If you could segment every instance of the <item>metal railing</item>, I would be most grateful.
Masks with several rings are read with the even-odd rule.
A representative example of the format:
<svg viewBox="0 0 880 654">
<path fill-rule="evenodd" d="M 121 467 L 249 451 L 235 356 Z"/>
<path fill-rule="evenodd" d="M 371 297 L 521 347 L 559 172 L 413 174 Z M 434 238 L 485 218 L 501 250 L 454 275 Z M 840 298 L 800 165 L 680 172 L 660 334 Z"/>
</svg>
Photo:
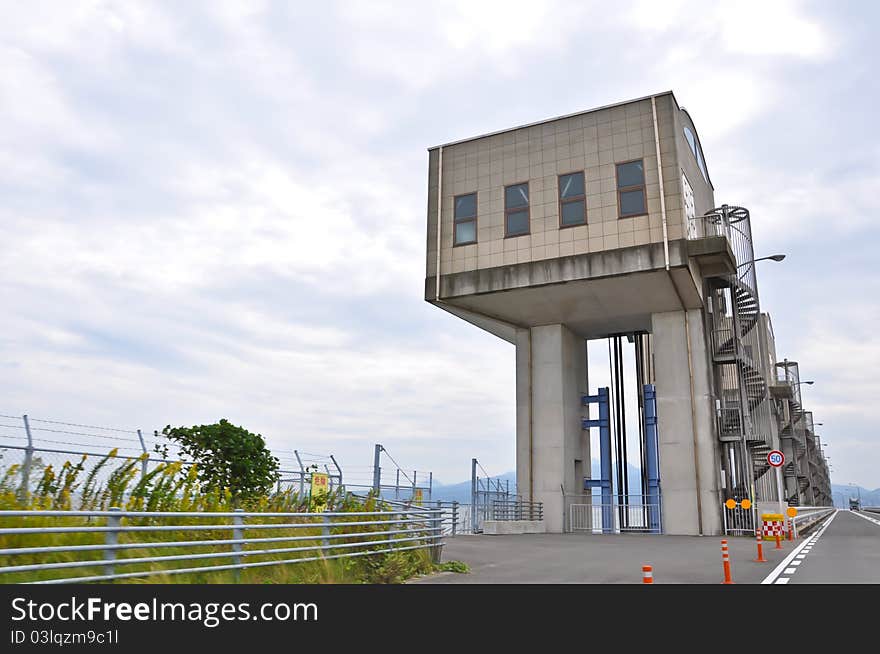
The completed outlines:
<svg viewBox="0 0 880 654">
<path fill-rule="evenodd" d="M 688 238 L 692 240 L 717 236 L 729 236 L 730 232 L 729 225 L 724 221 L 722 216 L 718 213 L 711 213 L 701 216 L 693 216 L 688 219 Z"/>
<path fill-rule="evenodd" d="M 0 583 L 77 583 L 223 571 L 240 571 L 244 569 L 366 556 L 409 550 L 428 549 L 434 562 L 439 561 L 443 541 L 440 510 L 428 508 L 402 508 L 389 511 L 309 513 L 201 512 L 97 511 L 0 511 L 0 543 L 21 543 L 36 535 L 67 535 L 70 542 L 51 546 L 20 545 L 0 548 Z M 167 524 L 181 519 L 206 519 L 206 524 Z M 11 519 L 17 519 L 25 524 L 7 527 Z M 168 548 L 176 553 L 165 555 L 156 552 Z M 185 565 L 205 560 L 206 565 Z M 30 519 L 37 519 L 33 526 L 26 526 Z M 23 556 L 27 563 L 15 564 Z M 64 576 L 72 571 L 84 574 Z M 50 576 L 57 570 L 62 576 Z"/>
<path fill-rule="evenodd" d="M 792 519 L 796 532 L 801 532 L 813 526 L 827 517 L 836 510 L 834 507 L 796 507 L 798 510 L 798 515 Z"/>
<path fill-rule="evenodd" d="M 500 521 L 539 520 L 543 520 L 543 503 L 518 499 L 513 500 L 494 500 L 492 504 L 490 519 Z"/>
<path fill-rule="evenodd" d="M 426 509 L 438 512 L 442 535 L 454 536 L 464 533 L 470 533 L 469 524 L 469 505 L 463 505 L 456 501 L 429 500 L 421 503 L 411 500 L 395 500 L 379 498 L 378 502 L 382 505 L 394 508 L 398 507 L 408 510 L 421 510 Z M 368 499 L 366 495 L 351 493 L 353 497 L 364 500 Z"/>
<path fill-rule="evenodd" d="M 639 533 L 654 534 L 662 534 L 662 503 L 651 501 L 650 496 L 636 495 L 626 495 L 622 503 L 615 495 L 616 501 L 610 504 L 603 504 L 597 496 L 576 495 L 566 497 L 568 523 L 565 531 L 599 534 Z"/>
</svg>

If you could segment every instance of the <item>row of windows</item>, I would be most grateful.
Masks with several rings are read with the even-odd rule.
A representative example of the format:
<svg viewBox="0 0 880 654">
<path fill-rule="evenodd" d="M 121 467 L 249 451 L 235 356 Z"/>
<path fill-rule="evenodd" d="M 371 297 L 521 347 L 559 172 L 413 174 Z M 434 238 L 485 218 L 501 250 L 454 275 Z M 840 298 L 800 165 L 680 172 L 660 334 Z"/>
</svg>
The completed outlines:
<svg viewBox="0 0 880 654">
<path fill-rule="evenodd" d="M 616 181 L 618 201 L 618 214 L 620 218 L 643 215 L 647 214 L 644 167 L 642 159 L 616 164 Z M 585 185 L 585 176 L 583 171 L 558 175 L 559 228 L 563 228 L 587 224 Z M 529 182 L 523 182 L 504 187 L 504 214 L 505 238 L 530 234 L 530 215 Z M 454 246 L 477 243 L 477 192 L 454 197 Z"/>
</svg>

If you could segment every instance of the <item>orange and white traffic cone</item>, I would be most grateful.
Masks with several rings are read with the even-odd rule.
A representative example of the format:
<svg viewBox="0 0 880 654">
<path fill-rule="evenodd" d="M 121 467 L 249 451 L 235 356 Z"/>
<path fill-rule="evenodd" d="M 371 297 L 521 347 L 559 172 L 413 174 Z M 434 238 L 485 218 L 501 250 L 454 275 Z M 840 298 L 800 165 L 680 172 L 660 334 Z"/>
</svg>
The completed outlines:
<svg viewBox="0 0 880 654">
<path fill-rule="evenodd" d="M 783 549 L 781 543 L 781 538 L 780 529 L 776 529 L 775 532 L 775 536 L 776 544 L 775 549 Z"/>
<path fill-rule="evenodd" d="M 793 524 L 791 518 L 789 518 L 788 521 L 788 532 L 787 539 L 790 541 L 794 540 L 793 539 Z"/>
<path fill-rule="evenodd" d="M 642 566 L 642 571 L 643 575 L 642 584 L 652 584 L 654 583 L 653 579 L 653 575 L 652 566 L 647 564 Z"/>
<path fill-rule="evenodd" d="M 762 535 L 760 530 L 756 530 L 757 556 L 754 562 L 768 562 L 764 557 L 763 552 Z"/>
<path fill-rule="evenodd" d="M 723 539 L 721 543 L 722 558 L 724 574 L 724 584 L 734 584 L 733 580 L 732 582 L 728 547 L 727 540 Z"/>
</svg>

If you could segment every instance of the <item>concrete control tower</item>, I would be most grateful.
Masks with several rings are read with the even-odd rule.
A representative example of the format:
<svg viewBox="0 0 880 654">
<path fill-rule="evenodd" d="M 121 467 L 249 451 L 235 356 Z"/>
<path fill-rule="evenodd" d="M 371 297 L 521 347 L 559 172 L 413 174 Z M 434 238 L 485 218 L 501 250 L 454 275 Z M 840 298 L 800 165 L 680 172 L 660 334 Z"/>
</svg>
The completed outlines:
<svg viewBox="0 0 880 654">
<path fill-rule="evenodd" d="M 517 484 L 521 497 L 543 502 L 547 529 L 558 532 L 567 529 L 567 496 L 582 496 L 591 471 L 590 434 L 582 427 L 589 410 L 582 397 L 597 391 L 589 386 L 587 340 L 612 338 L 636 349 L 638 389 L 650 383 L 656 389 L 657 447 L 662 498 L 662 531 L 672 534 L 716 534 L 722 531 L 721 504 L 725 497 L 754 497 L 756 480 L 768 471 L 759 462 L 773 444 L 771 429 L 762 424 L 769 401 L 757 325 L 760 317 L 748 212 L 740 207 L 718 206 L 695 125 L 672 91 L 430 148 L 429 157 L 425 300 L 515 345 L 516 350 Z M 629 417 L 643 428 L 644 415 Z"/>
</svg>

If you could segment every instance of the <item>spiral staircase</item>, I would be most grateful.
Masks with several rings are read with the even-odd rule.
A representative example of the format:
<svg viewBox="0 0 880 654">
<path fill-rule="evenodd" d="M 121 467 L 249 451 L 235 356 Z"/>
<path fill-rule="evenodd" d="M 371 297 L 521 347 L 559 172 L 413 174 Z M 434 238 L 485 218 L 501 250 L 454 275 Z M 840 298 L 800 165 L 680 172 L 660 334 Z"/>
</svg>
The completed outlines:
<svg viewBox="0 0 880 654">
<path fill-rule="evenodd" d="M 760 318 L 760 307 L 754 273 L 753 253 L 748 209 L 725 205 L 702 216 L 704 232 L 727 237 L 739 266 L 734 273 L 712 278 L 710 283 L 715 309 L 712 313 L 713 361 L 718 366 L 724 366 L 720 376 L 724 388 L 719 389 L 722 405 L 718 421 L 720 440 L 731 442 L 746 442 L 754 480 L 760 478 L 770 468 L 765 456 L 772 450 L 769 430 L 756 428 L 756 417 L 769 408 L 768 383 L 759 365 L 753 359 L 758 342 L 757 328 Z"/>
</svg>

